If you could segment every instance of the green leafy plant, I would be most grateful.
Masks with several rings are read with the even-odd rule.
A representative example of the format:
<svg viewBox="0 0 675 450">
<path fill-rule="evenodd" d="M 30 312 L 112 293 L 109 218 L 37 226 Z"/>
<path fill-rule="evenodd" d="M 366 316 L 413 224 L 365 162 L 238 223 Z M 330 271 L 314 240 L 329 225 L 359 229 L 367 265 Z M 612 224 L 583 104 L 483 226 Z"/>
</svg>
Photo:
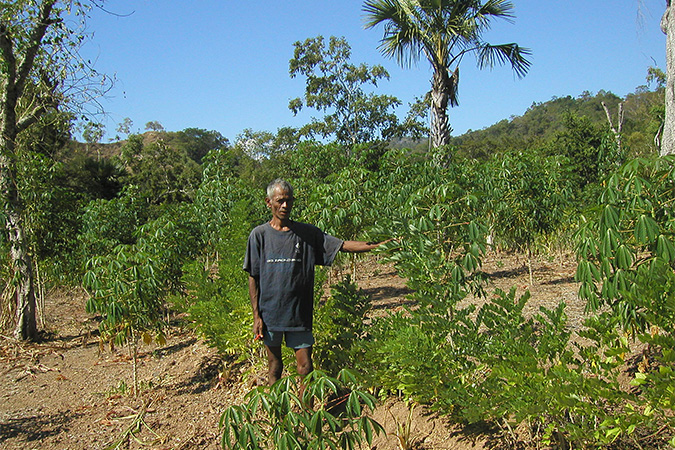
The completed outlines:
<svg viewBox="0 0 675 450">
<path fill-rule="evenodd" d="M 118 245 L 109 255 L 94 257 L 88 262 L 83 282 L 85 288 L 89 291 L 90 297 L 86 305 L 87 312 L 101 314 L 100 330 L 102 339 L 116 345 L 128 345 L 133 362 L 133 376 L 134 394 L 138 396 L 137 352 L 139 339 L 148 344 L 154 339 L 160 343 L 164 343 L 163 286 L 157 263 L 146 251 L 130 245 Z"/>
<path fill-rule="evenodd" d="M 339 373 L 337 378 L 328 377 L 322 372 L 315 370 L 303 379 L 303 394 L 298 394 L 299 388 L 295 377 L 285 377 L 270 387 L 258 387 L 246 395 L 246 404 L 230 406 L 221 416 L 220 424 L 223 434 L 221 443 L 224 449 L 258 449 L 277 448 L 281 450 L 302 449 L 351 449 L 364 443 L 371 445 L 374 437 L 384 430 L 382 426 L 367 415 L 375 408 L 375 397 L 359 389 L 354 373 L 344 370 Z"/>
<path fill-rule="evenodd" d="M 616 315 L 621 318 L 621 326 L 633 333 L 641 332 L 653 325 L 669 330 L 668 315 L 659 314 L 666 308 L 668 298 L 650 288 L 654 281 L 664 277 L 664 267 L 675 264 L 675 215 L 672 208 L 673 188 L 675 181 L 675 158 L 670 156 L 651 161 L 639 159 L 630 162 L 609 178 L 599 206 L 586 217 L 578 235 L 578 249 L 579 261 L 576 277 L 581 284 L 579 295 L 587 301 L 587 310 L 596 311 L 603 306 L 609 306 Z"/>
<path fill-rule="evenodd" d="M 367 329 L 366 322 L 366 315 L 372 305 L 370 299 L 347 275 L 347 278 L 331 287 L 331 297 L 315 311 L 314 332 L 316 339 L 313 355 L 318 367 L 332 375 L 336 375 L 342 368 L 352 368 L 356 367 L 363 351 L 356 345 L 359 339 L 363 337 Z"/>
<path fill-rule="evenodd" d="M 532 151 L 520 151 L 500 154 L 484 167 L 481 177 L 484 183 L 483 208 L 487 217 L 497 246 L 526 253 L 531 286 L 533 282 L 532 258 L 535 252 L 535 244 L 538 237 L 550 235 L 560 227 L 571 204 L 569 200 L 572 194 L 572 184 L 568 181 L 569 175 L 560 157 L 544 157 Z"/>
</svg>

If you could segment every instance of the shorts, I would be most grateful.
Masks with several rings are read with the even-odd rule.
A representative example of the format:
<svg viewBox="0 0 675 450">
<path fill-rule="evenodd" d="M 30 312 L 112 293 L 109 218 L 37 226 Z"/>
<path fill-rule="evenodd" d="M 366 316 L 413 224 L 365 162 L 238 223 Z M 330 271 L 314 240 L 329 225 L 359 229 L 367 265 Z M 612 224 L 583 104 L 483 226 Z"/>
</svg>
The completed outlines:
<svg viewBox="0 0 675 450">
<path fill-rule="evenodd" d="M 280 347 L 284 338 L 285 338 L 286 346 L 293 349 L 309 348 L 314 344 L 315 340 L 311 331 L 271 331 L 265 330 L 263 334 L 264 338 L 264 344 L 269 347 Z"/>
</svg>

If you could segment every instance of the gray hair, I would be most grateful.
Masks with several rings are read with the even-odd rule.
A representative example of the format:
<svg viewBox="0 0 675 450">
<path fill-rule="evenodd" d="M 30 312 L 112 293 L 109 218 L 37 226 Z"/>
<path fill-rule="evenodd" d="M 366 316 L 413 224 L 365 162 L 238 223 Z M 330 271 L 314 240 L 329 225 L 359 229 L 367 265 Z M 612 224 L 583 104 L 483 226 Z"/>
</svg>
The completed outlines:
<svg viewBox="0 0 675 450">
<path fill-rule="evenodd" d="M 288 192 L 293 197 L 293 187 L 286 181 L 282 179 L 277 178 L 268 185 L 266 189 L 266 193 L 268 198 L 272 198 L 276 190 L 278 189 L 282 192 Z"/>
</svg>

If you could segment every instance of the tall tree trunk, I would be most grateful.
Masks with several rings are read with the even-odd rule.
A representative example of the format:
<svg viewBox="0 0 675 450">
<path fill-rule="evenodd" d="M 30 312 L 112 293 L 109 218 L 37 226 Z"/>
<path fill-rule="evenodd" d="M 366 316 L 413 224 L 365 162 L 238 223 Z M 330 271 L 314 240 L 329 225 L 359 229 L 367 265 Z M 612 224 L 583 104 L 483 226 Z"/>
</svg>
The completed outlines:
<svg viewBox="0 0 675 450">
<path fill-rule="evenodd" d="M 661 20 L 661 29 L 666 35 L 666 71 L 667 77 L 665 89 L 665 115 L 660 154 L 665 155 L 675 153 L 675 12 L 674 7 L 671 3 L 671 0 L 666 0 L 666 10 Z"/>
<path fill-rule="evenodd" d="M 448 84 L 451 82 L 446 70 L 435 70 L 433 75 L 431 96 L 432 102 L 431 138 L 432 147 L 437 148 L 448 144 L 450 136 L 447 112 L 449 96 L 448 93 Z"/>
<path fill-rule="evenodd" d="M 34 276 L 31 257 L 27 250 L 24 229 L 20 222 L 20 216 L 14 212 L 13 217 L 7 220 L 7 227 L 9 232 L 11 249 L 10 251 L 14 277 L 16 281 L 14 286 L 16 303 L 16 326 L 14 332 L 14 338 L 24 340 L 35 340 L 37 336 L 36 307 L 36 299 L 34 285 Z"/>
<path fill-rule="evenodd" d="M 17 189 L 14 183 L 15 178 L 11 158 L 6 155 L 12 152 L 13 144 L 2 137 L 0 141 L 0 150 L 2 150 L 0 157 L 0 189 L 4 205 L 5 227 L 8 234 L 10 259 L 10 272 L 11 280 L 7 285 L 7 289 L 13 289 L 12 295 L 6 297 L 14 299 L 15 321 L 14 338 L 22 340 L 35 340 L 37 336 L 36 305 L 32 259 L 28 250 Z"/>
</svg>

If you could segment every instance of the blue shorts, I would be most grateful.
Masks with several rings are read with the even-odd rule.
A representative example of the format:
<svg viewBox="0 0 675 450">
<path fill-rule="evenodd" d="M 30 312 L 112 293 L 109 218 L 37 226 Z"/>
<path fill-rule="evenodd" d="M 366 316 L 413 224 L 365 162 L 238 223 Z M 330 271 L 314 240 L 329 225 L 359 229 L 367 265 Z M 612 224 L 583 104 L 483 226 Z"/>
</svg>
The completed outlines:
<svg viewBox="0 0 675 450">
<path fill-rule="evenodd" d="M 285 337 L 286 346 L 293 349 L 309 348 L 314 344 L 315 340 L 311 331 L 271 331 L 265 330 L 263 334 L 264 336 L 264 344 L 269 347 L 279 347 L 282 345 L 282 341 Z"/>
</svg>

